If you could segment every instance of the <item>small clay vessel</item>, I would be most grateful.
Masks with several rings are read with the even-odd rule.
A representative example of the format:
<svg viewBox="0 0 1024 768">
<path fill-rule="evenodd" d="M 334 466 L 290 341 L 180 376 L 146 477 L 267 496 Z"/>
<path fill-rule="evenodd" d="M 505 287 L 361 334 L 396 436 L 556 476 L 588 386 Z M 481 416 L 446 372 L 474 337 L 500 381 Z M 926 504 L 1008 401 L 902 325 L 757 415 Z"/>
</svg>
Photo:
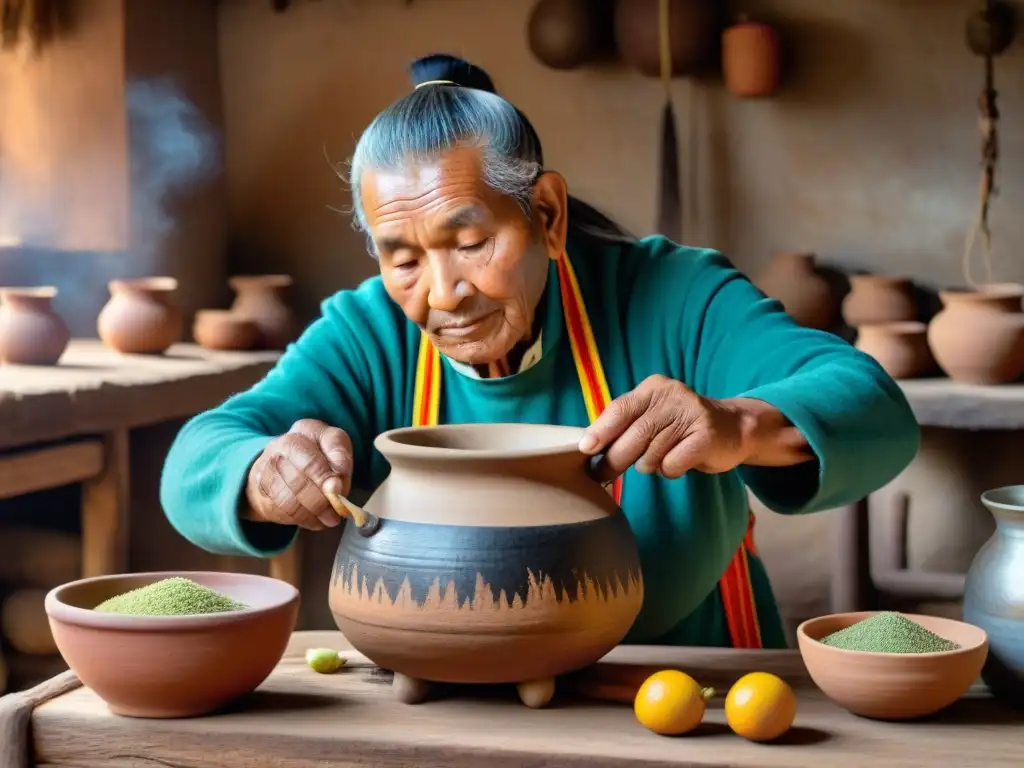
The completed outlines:
<svg viewBox="0 0 1024 768">
<path fill-rule="evenodd" d="M 392 465 L 390 474 L 364 507 L 378 522 L 368 527 L 346 524 L 333 568 L 328 601 L 338 626 L 353 646 L 381 667 L 395 671 L 395 695 L 408 703 L 424 700 L 432 683 L 518 684 L 521 701 L 532 707 L 543 706 L 552 697 L 555 677 L 593 664 L 622 640 L 636 619 L 643 601 L 643 584 L 636 542 L 625 516 L 605 489 L 588 475 L 588 458 L 577 449 L 582 429 L 541 425 L 477 424 L 398 429 L 379 435 L 374 445 Z"/>
<path fill-rule="evenodd" d="M 574 69 L 587 63 L 596 56 L 600 45 L 599 37 L 594 23 L 593 10 L 588 0 L 538 0 L 531 11 L 527 27 L 527 37 L 531 52 L 544 66 L 561 70 Z"/>
<path fill-rule="evenodd" d="M 986 491 L 980 499 L 995 518 L 996 530 L 978 552 L 967 573 L 963 605 L 964 620 L 985 630 L 989 637 L 989 654 L 981 676 L 995 698 L 1012 707 L 1024 710 L 1024 486 L 1018 485 Z"/>
<path fill-rule="evenodd" d="M 70 338 L 69 329 L 62 317 L 53 310 L 52 301 L 59 291 L 54 287 L 35 287 L 31 288 L 5 288 L 0 291 L 0 363 L 30 365 L 55 365 L 65 350 Z"/>
<path fill-rule="evenodd" d="M 815 255 L 810 253 L 786 252 L 774 256 L 768 268 L 755 281 L 758 288 L 767 295 L 780 301 L 797 323 L 806 327 L 828 330 L 834 327 L 838 318 L 839 303 L 835 293 L 826 279 L 816 271 Z"/>
<path fill-rule="evenodd" d="M 932 319 L 928 327 L 929 346 L 938 364 L 951 379 L 971 384 L 992 385 L 1016 381 L 1024 371 L 1024 313 L 1022 309 L 1022 291 L 1014 285 L 991 285 L 978 290 L 946 290 L 939 293 L 944 308 Z"/>
<path fill-rule="evenodd" d="M 842 317 L 849 326 L 856 328 L 862 325 L 912 321 L 917 319 L 917 306 L 913 294 L 911 281 L 907 277 L 867 274 L 849 276 L 851 289 L 842 302 Z"/>
<path fill-rule="evenodd" d="M 237 293 L 231 310 L 235 315 L 253 321 L 259 332 L 257 346 L 266 349 L 284 349 L 296 336 L 295 320 L 292 311 L 283 299 L 285 290 L 291 286 L 293 281 L 289 275 L 246 275 L 229 278 L 229 285 Z"/>
<path fill-rule="evenodd" d="M 933 370 L 935 363 L 928 345 L 926 324 L 915 321 L 862 325 L 857 330 L 856 348 L 872 356 L 893 379 L 907 379 L 926 374 Z"/>
<path fill-rule="evenodd" d="M 252 348 L 259 338 L 259 331 L 253 321 L 239 316 L 229 310 L 206 309 L 197 311 L 193 325 L 193 337 L 200 346 L 213 350 L 246 350 Z"/>
<path fill-rule="evenodd" d="M 112 280 L 108 285 L 112 297 L 100 312 L 97 323 L 98 334 L 104 344 L 118 352 L 129 354 L 162 354 L 173 344 L 181 340 L 183 332 L 183 316 L 174 296 L 179 284 L 176 279 L 169 277 L 149 277 L 145 278 Z"/>
<path fill-rule="evenodd" d="M 766 97 L 773 95 L 778 89 L 781 73 L 781 59 L 779 34 L 775 28 L 765 23 L 744 19 L 727 28 L 722 34 L 722 58 L 724 83 L 732 94 L 744 98 Z"/>
<path fill-rule="evenodd" d="M 689 75 L 708 69 L 717 53 L 722 21 L 719 4 L 711 0 L 669 0 L 669 39 L 671 70 L 673 76 Z M 616 44 L 622 61 L 648 77 L 659 77 L 661 73 L 659 38 L 659 0 L 616 0 L 614 19 Z"/>
</svg>

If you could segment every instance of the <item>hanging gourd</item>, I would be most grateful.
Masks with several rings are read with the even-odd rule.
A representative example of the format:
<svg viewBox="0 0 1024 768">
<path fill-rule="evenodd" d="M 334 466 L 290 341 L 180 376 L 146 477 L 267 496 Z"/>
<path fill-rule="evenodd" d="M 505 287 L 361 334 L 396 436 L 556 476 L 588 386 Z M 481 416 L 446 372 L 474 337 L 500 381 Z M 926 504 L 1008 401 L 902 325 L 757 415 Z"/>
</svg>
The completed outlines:
<svg viewBox="0 0 1024 768">
<path fill-rule="evenodd" d="M 722 34 L 722 62 L 724 82 L 727 88 L 733 95 L 743 98 L 753 98 L 771 96 L 778 89 L 781 71 L 781 56 L 779 35 L 776 29 L 771 25 L 741 17 L 738 22 L 727 28 Z"/>
<path fill-rule="evenodd" d="M 714 65 L 717 52 L 721 25 L 720 3 L 710 0 L 668 0 L 667 19 L 669 46 L 670 76 L 678 76 L 695 74 Z M 615 39 L 621 60 L 649 77 L 662 77 L 662 70 L 659 39 L 660 0 L 617 0 L 615 11 Z"/>
<path fill-rule="evenodd" d="M 588 0 L 538 0 L 531 11 L 527 26 L 527 37 L 530 50 L 541 63 L 550 68 L 561 70 L 575 69 L 592 61 L 598 56 L 601 46 L 600 34 L 596 26 L 593 9 Z"/>
</svg>

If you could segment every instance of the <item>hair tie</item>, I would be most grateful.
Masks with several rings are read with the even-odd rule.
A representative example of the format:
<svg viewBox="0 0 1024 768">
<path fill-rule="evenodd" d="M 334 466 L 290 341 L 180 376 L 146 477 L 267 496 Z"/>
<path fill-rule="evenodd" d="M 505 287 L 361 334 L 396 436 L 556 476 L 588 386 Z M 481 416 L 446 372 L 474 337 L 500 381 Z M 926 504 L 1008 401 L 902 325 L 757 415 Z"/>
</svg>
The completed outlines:
<svg viewBox="0 0 1024 768">
<path fill-rule="evenodd" d="M 431 85 L 457 85 L 456 81 L 449 80 L 439 79 L 437 80 L 430 80 L 422 82 L 416 85 L 414 90 L 418 89 L 424 86 Z"/>
</svg>

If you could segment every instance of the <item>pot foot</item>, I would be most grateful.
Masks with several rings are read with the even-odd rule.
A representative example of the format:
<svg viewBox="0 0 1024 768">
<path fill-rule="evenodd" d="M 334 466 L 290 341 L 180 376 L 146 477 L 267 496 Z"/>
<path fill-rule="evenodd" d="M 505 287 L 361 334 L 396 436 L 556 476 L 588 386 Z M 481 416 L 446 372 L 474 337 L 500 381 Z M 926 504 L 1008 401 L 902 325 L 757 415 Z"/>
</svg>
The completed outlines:
<svg viewBox="0 0 1024 768">
<path fill-rule="evenodd" d="M 393 678 L 392 686 L 394 695 L 398 701 L 407 704 L 416 704 L 421 703 L 428 697 L 431 687 L 429 683 L 425 681 L 407 676 L 403 674 L 395 672 Z"/>
<path fill-rule="evenodd" d="M 555 678 L 548 678 L 518 683 L 517 688 L 518 694 L 523 704 L 531 708 L 541 708 L 547 705 L 551 700 L 555 692 Z"/>
</svg>

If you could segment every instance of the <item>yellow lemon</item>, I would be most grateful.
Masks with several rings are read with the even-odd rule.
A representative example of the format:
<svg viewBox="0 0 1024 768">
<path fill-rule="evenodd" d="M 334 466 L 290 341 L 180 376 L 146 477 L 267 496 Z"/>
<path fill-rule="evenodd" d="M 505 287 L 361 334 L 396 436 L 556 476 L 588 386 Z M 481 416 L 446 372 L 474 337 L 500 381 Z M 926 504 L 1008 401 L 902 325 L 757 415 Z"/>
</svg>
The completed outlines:
<svg viewBox="0 0 1024 768">
<path fill-rule="evenodd" d="M 732 687 L 727 695 L 725 703 L 725 715 L 730 728 L 739 735 L 751 741 L 772 741 L 788 731 L 794 722 L 797 704 L 794 692 L 788 684 L 773 674 L 762 672 L 754 672 L 741 677 Z"/>
<path fill-rule="evenodd" d="M 705 712 L 705 701 L 715 693 L 711 688 L 703 688 L 689 676 L 678 670 L 664 670 L 655 673 L 645 680 L 634 699 L 634 712 L 639 722 L 651 731 L 663 735 L 676 735 L 686 733 L 696 728 L 701 722 Z"/>
</svg>

